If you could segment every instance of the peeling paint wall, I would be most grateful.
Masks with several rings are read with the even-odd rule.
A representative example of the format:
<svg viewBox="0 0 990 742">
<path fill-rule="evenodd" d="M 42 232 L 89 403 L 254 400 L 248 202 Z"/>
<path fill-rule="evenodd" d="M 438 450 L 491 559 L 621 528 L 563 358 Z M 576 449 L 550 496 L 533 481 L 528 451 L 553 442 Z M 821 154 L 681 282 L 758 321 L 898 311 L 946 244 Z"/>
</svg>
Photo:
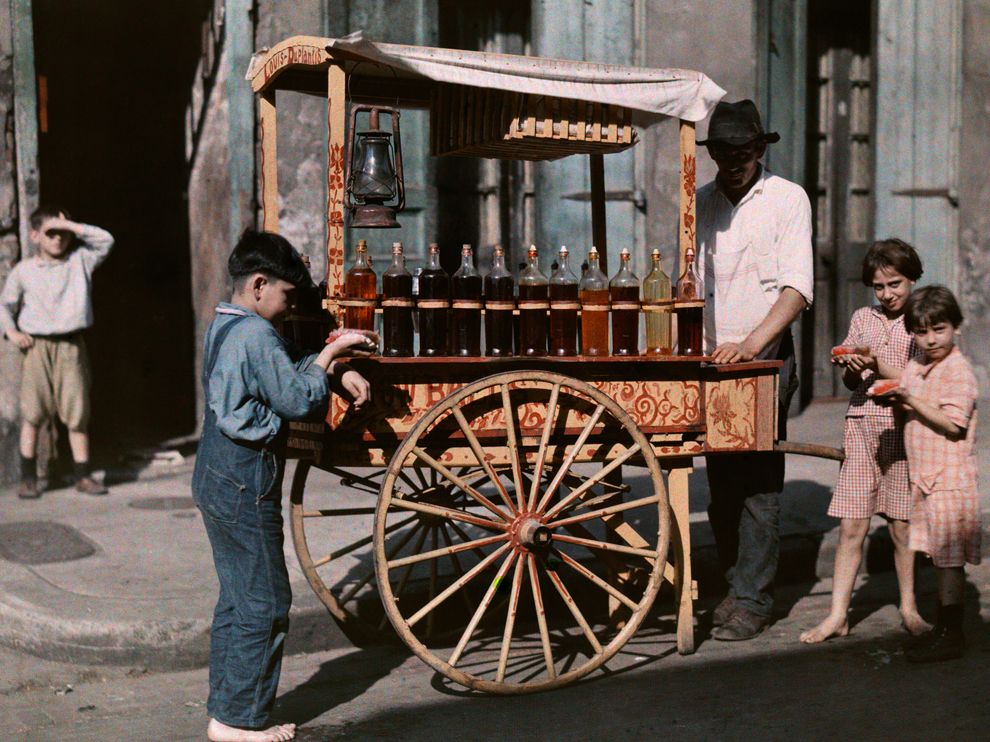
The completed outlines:
<svg viewBox="0 0 990 742">
<path fill-rule="evenodd" d="M 987 290 L 990 279 L 990 185 L 984 164 L 990 156 L 990 0 L 967 0 L 963 7 L 962 79 L 959 190 L 959 265 L 957 273 L 959 297 L 965 318 L 961 346 L 976 368 L 982 397 L 990 397 L 990 295 Z"/>
<path fill-rule="evenodd" d="M 13 58 L 12 49 L 10 5 L 3 1 L 0 5 L 0 285 L 4 282 L 20 256 L 20 248 L 17 233 L 17 188 L 15 167 Z M 10 342 L 0 342 L 0 484 L 16 481 L 19 475 L 18 460 L 18 433 L 19 421 L 18 406 L 21 354 Z"/>
</svg>

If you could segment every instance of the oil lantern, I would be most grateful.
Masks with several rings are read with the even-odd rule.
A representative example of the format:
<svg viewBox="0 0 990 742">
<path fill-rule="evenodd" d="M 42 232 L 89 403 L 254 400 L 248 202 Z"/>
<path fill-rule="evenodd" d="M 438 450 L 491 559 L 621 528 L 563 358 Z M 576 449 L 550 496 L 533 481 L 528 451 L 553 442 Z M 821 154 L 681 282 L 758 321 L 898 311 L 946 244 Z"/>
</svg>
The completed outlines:
<svg viewBox="0 0 990 742">
<path fill-rule="evenodd" d="M 346 173 L 346 198 L 345 205 L 351 212 L 350 226 L 356 228 L 399 228 L 400 224 L 396 220 L 396 213 L 404 208 L 405 204 L 398 110 L 388 107 L 353 106 L 351 113 L 347 152 Z M 357 117 L 360 112 L 368 112 L 368 129 L 357 132 Z M 390 115 L 391 131 L 383 130 L 380 126 L 380 117 L 382 113 Z"/>
</svg>

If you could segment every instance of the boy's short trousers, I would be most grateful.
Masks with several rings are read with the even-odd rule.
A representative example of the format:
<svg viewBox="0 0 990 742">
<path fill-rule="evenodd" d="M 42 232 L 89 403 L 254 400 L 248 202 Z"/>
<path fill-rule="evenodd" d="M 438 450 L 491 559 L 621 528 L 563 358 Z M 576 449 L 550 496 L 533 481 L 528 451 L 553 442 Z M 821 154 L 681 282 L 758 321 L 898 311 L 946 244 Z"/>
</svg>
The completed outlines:
<svg viewBox="0 0 990 742">
<path fill-rule="evenodd" d="M 876 416 L 846 417 L 844 431 L 844 445 L 845 457 L 827 515 L 839 518 L 869 518 L 876 514 L 882 514 L 891 519 L 907 521 L 911 517 L 912 505 L 908 468 L 902 430 L 895 425 L 891 419 Z"/>
<path fill-rule="evenodd" d="M 914 505 L 910 521 L 909 548 L 929 554 L 936 568 L 961 567 L 966 563 L 981 564 L 981 525 L 979 497 L 975 488 L 937 491 L 926 495 L 918 487 L 913 487 Z"/>
<path fill-rule="evenodd" d="M 39 426 L 56 413 L 70 431 L 85 431 L 88 425 L 90 410 L 90 370 L 85 342 L 80 332 L 71 335 L 54 337 L 35 336 L 33 346 L 26 351 L 23 364 L 20 401 L 22 419 L 35 426 Z"/>
</svg>

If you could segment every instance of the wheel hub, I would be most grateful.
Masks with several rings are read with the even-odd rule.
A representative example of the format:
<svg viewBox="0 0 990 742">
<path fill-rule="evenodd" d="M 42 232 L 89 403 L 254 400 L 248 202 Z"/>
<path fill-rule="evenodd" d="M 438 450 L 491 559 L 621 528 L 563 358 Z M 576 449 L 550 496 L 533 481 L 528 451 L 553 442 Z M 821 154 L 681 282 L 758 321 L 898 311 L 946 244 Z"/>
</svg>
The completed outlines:
<svg viewBox="0 0 990 742">
<path fill-rule="evenodd" d="M 514 546 L 532 552 L 548 548 L 552 539 L 552 531 L 534 515 L 529 513 L 521 513 L 513 522 L 510 533 Z"/>
</svg>

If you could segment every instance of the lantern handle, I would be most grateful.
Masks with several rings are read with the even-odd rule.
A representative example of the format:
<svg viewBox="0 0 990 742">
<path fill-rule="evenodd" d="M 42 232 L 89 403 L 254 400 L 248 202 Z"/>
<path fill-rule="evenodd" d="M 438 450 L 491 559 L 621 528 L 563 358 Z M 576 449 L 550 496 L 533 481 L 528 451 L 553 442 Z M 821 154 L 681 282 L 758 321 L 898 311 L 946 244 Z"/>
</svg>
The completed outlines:
<svg viewBox="0 0 990 742">
<path fill-rule="evenodd" d="M 392 119 L 391 123 L 393 131 L 393 144 L 395 151 L 395 168 L 397 176 L 398 203 L 396 207 L 397 212 L 403 211 L 405 207 L 404 176 L 401 149 L 400 122 L 400 111 L 396 108 L 387 109 L 391 115 Z"/>
</svg>

